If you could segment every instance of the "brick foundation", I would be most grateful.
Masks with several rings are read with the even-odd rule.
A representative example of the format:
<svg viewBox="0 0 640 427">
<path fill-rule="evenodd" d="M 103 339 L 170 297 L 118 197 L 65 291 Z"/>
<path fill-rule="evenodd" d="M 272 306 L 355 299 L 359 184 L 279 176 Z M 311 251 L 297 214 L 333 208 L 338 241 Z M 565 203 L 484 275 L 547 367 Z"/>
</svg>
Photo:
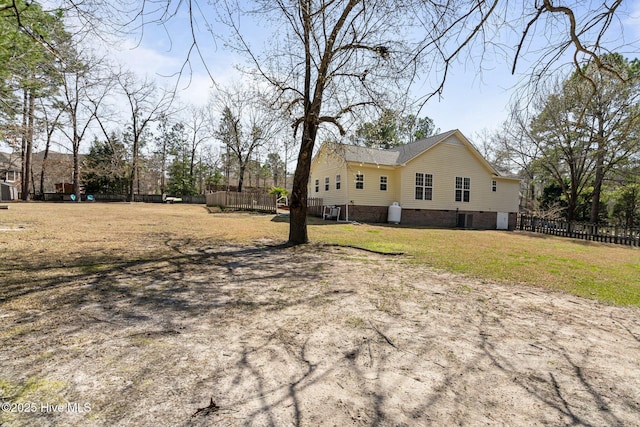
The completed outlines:
<svg viewBox="0 0 640 427">
<path fill-rule="evenodd" d="M 458 215 L 462 214 L 471 215 L 466 218 L 467 223 L 466 228 L 495 230 L 497 226 L 497 212 L 470 211 L 407 209 L 402 209 L 401 216 L 401 225 L 411 225 L 446 228 L 465 227 L 464 220 Z M 388 206 L 371 206 L 349 205 L 349 220 L 370 223 L 387 223 L 388 213 Z M 515 229 L 517 216 L 517 213 L 509 213 L 509 230 Z M 341 205 L 340 216 L 340 220 L 345 220 L 345 205 Z"/>
</svg>

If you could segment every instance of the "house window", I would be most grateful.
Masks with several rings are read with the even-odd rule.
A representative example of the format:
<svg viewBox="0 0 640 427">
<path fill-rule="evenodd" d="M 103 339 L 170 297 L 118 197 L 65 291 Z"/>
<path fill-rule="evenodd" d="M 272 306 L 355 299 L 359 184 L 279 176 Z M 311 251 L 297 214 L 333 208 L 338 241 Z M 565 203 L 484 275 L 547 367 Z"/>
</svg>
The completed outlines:
<svg viewBox="0 0 640 427">
<path fill-rule="evenodd" d="M 492 192 L 497 192 L 497 182 L 496 180 L 492 180 Z"/>
<path fill-rule="evenodd" d="M 364 189 L 364 175 L 362 174 L 356 174 L 355 183 L 355 185 L 356 189 Z"/>
<path fill-rule="evenodd" d="M 416 173 L 415 188 L 415 200 L 432 200 L 433 186 L 433 178 L 432 174 L 420 173 Z"/>
<path fill-rule="evenodd" d="M 315 192 L 318 193 L 319 191 L 319 179 L 316 179 L 315 182 Z"/>
<path fill-rule="evenodd" d="M 455 177 L 455 202 L 470 202 L 470 178 L 466 177 Z"/>
<path fill-rule="evenodd" d="M 340 175 L 336 175 L 336 190 L 340 190 L 341 186 L 341 177 Z"/>
<path fill-rule="evenodd" d="M 17 174 L 16 171 L 10 170 L 5 173 L 5 181 L 10 182 L 16 181 L 18 179 L 16 178 Z"/>
<path fill-rule="evenodd" d="M 324 189 L 325 191 L 329 191 L 330 187 L 330 179 L 329 177 L 325 177 L 324 182 Z"/>
<path fill-rule="evenodd" d="M 381 176 L 380 179 L 380 191 L 387 191 L 388 181 L 388 177 L 386 176 Z"/>
</svg>

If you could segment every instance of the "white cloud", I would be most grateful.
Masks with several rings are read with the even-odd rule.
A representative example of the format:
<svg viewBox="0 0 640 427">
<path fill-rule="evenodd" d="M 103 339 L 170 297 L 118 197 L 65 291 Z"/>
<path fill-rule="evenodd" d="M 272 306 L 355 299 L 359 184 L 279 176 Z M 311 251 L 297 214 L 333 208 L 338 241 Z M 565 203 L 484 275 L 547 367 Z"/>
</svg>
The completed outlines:
<svg viewBox="0 0 640 427">
<path fill-rule="evenodd" d="M 121 45 L 112 48 L 113 56 L 117 63 L 122 65 L 127 69 L 141 76 L 146 76 L 150 78 L 157 76 L 168 76 L 175 73 L 179 68 L 180 64 L 177 58 L 162 52 L 148 48 L 143 45 L 137 44 L 134 40 L 128 39 L 123 39 Z"/>
</svg>

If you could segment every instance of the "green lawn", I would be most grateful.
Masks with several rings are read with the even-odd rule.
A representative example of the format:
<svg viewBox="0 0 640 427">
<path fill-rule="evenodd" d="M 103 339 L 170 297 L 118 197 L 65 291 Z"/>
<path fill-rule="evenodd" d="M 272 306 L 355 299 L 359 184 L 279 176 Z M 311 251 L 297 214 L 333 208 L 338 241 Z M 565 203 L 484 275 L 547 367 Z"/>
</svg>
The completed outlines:
<svg viewBox="0 0 640 427">
<path fill-rule="evenodd" d="M 440 269 L 460 273 L 482 279 L 507 283 L 521 283 L 563 291 L 609 303 L 640 306 L 640 249 L 529 233 L 513 232 L 433 229 L 397 226 L 353 225 L 334 224 L 330 225 L 313 225 L 310 229 L 310 239 L 325 242 L 352 245 L 385 252 L 403 252 L 411 257 L 409 263 L 424 264 Z"/>
<path fill-rule="evenodd" d="M 225 213 L 211 214 L 202 206 L 191 205 L 68 203 L 16 203 L 0 214 L 0 237 L 5 263 L 0 268 L 0 281 L 23 280 L 19 275 L 49 275 L 44 266 L 76 266 L 80 268 L 99 268 L 103 264 L 175 253 L 177 245 L 207 245 L 217 241 L 252 243 L 259 241 L 284 242 L 288 235 L 287 218 L 243 213 Z M 385 252 L 404 252 L 407 256 L 401 262 L 424 265 L 467 275 L 482 280 L 524 284 L 558 290 L 614 304 L 640 306 L 640 249 L 601 243 L 574 240 L 546 235 L 515 232 L 432 229 L 401 226 L 341 224 L 309 217 L 309 237 L 314 242 L 350 245 Z"/>
</svg>

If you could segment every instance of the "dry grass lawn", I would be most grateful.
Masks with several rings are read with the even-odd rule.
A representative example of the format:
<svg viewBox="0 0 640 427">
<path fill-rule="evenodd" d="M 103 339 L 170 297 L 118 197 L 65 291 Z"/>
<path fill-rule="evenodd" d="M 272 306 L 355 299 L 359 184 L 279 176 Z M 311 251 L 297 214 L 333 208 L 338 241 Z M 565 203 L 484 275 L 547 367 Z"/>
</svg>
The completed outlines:
<svg viewBox="0 0 640 427">
<path fill-rule="evenodd" d="M 210 214 L 202 206 L 134 204 L 59 204 L 17 203 L 0 212 L 0 371 L 1 425 L 105 425 L 238 425 L 361 426 L 463 425 L 640 426 L 640 311 L 636 304 L 640 263 L 637 250 L 535 237 L 518 233 L 470 232 L 319 223 L 309 228 L 313 244 L 296 247 L 283 246 L 289 224 L 271 215 Z M 343 245 L 406 253 L 401 256 L 382 255 Z"/>
</svg>

